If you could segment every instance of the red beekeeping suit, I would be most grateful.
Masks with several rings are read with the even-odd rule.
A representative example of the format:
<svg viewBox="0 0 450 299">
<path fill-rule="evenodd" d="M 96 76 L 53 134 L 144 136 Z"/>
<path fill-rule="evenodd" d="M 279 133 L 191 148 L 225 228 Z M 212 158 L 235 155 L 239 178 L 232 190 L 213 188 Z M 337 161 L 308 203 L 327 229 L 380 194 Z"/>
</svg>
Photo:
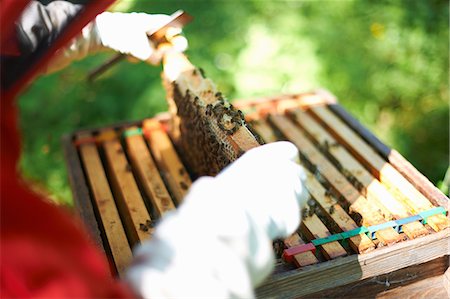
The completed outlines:
<svg viewBox="0 0 450 299">
<path fill-rule="evenodd" d="M 85 231 L 81 227 L 81 223 L 65 212 L 46 202 L 27 188 L 18 175 L 16 167 L 20 154 L 20 137 L 17 125 L 17 109 L 15 105 L 15 98 L 23 88 L 49 61 L 55 52 L 79 33 L 81 29 L 111 4 L 114 0 L 91 0 L 73 19 L 45 51 L 39 55 L 22 75 L 6 89 L 1 89 L 1 178 L 1 196 L 0 275 L 0 297 L 4 298 L 8 297 L 25 298 L 31 297 L 60 298 L 68 297 L 73 298 L 123 298 L 132 296 L 128 289 L 110 276 L 108 263 L 102 253 L 95 247 Z M 16 31 L 14 23 L 24 10 L 30 0 L 0 0 L 0 37 L 1 55 L 20 55 L 15 40 Z"/>
</svg>

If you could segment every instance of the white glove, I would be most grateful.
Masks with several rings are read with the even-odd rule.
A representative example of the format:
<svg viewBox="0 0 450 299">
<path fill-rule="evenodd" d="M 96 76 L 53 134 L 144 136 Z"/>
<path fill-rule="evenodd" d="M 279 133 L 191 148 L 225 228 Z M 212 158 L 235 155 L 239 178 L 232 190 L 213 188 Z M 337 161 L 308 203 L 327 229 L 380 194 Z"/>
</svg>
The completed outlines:
<svg viewBox="0 0 450 299">
<path fill-rule="evenodd" d="M 195 182 L 181 206 L 165 218 L 158 226 L 151 241 L 141 245 L 135 252 L 135 261 L 127 273 L 127 279 L 135 291 L 144 298 L 254 298 L 253 288 L 269 275 L 273 267 L 273 252 L 270 239 L 289 236 L 298 227 L 300 220 L 300 210 L 307 200 L 307 193 L 303 182 L 306 177 L 301 167 L 294 162 L 298 156 L 298 151 L 291 142 L 278 142 L 259 147 L 249 151 L 214 178 L 204 177 Z"/>
<path fill-rule="evenodd" d="M 152 15 L 144 13 L 118 13 L 104 12 L 97 16 L 95 21 L 90 23 L 64 48 L 60 49 L 47 67 L 45 73 L 49 74 L 64 68 L 74 61 L 83 59 L 88 55 L 107 49 L 111 49 L 124 54 L 129 54 L 138 59 L 147 61 L 155 65 L 159 63 L 164 53 L 171 51 L 178 52 L 182 52 L 187 49 L 188 44 L 186 38 L 180 35 L 182 29 L 174 28 L 170 28 L 167 33 L 172 37 L 170 46 L 166 45 L 158 49 L 154 48 L 147 35 L 148 31 L 153 31 L 169 20 L 170 16 L 158 14 Z"/>
<path fill-rule="evenodd" d="M 169 16 L 160 14 L 132 13 L 118 13 L 104 12 L 96 17 L 95 25 L 98 36 L 102 45 L 122 53 L 131 55 L 141 60 L 148 61 L 155 64 L 159 62 L 163 54 L 158 52 L 148 38 L 147 32 L 151 32 L 159 28 L 170 20 Z M 187 46 L 187 40 L 184 37 L 176 39 L 176 43 L 173 45 L 172 49 L 179 52 L 186 50 Z M 182 29 L 174 28 L 168 33 L 172 36 L 179 35 Z"/>
</svg>

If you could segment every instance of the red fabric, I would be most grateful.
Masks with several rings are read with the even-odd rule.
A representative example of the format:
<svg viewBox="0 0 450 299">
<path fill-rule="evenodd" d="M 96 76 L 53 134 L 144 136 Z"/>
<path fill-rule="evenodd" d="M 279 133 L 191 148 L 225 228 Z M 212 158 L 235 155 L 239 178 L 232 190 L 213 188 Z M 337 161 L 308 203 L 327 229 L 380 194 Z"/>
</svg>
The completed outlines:
<svg viewBox="0 0 450 299">
<path fill-rule="evenodd" d="M 127 287 L 112 279 L 106 259 L 103 255 L 93 244 L 79 222 L 66 212 L 50 204 L 26 188 L 16 172 L 16 167 L 20 152 L 20 137 L 17 127 L 17 115 L 14 100 L 19 91 L 38 73 L 40 67 L 45 66 L 55 51 L 69 41 L 91 20 L 113 2 L 111 0 L 103 1 L 92 1 L 75 21 L 70 24 L 65 32 L 26 76 L 9 90 L 1 92 L 1 161 L 0 186 L 1 190 L 0 205 L 1 218 L 0 233 L 0 298 L 128 298 L 133 296 Z M 1 0 L 1 7 L 0 35 L 3 43 L 6 36 L 10 37 L 14 29 L 11 24 L 19 15 L 27 1 L 17 0 Z"/>
<path fill-rule="evenodd" d="M 2 214 L 1 223 L 1 265 L 0 269 L 1 283 L 1 298 L 127 298 L 131 297 L 125 286 L 114 280 L 109 273 L 109 267 L 105 258 L 100 251 L 92 245 L 86 234 L 70 215 L 43 200 L 28 190 L 14 177 L 5 177 L 2 172 L 2 191 L 7 191 L 2 194 L 1 207 Z"/>
</svg>

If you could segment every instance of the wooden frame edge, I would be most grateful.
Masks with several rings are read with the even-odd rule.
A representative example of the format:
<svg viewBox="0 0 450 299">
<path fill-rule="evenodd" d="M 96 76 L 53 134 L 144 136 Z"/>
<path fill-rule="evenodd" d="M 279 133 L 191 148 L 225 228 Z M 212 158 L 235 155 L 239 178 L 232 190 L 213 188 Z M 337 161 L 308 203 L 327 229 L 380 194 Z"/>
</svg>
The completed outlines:
<svg viewBox="0 0 450 299">
<path fill-rule="evenodd" d="M 447 294 L 450 299 L 450 268 L 449 266 L 443 275 L 443 283 L 447 293 Z"/>
<path fill-rule="evenodd" d="M 93 241 L 103 252 L 105 252 L 105 248 L 98 225 L 91 199 L 91 197 L 81 164 L 80 158 L 72 141 L 74 134 L 66 134 L 61 139 L 65 159 L 68 172 L 69 184 L 70 184 L 73 196 L 75 208 L 83 223 L 87 229 L 86 230 Z"/>
<path fill-rule="evenodd" d="M 449 198 L 446 196 L 435 186 L 408 161 L 397 151 L 387 146 L 357 120 L 340 105 L 336 103 L 328 106 L 330 110 L 334 113 L 352 129 L 356 132 L 399 172 L 420 192 L 432 202 L 435 206 L 442 206 L 449 210 Z"/>
<path fill-rule="evenodd" d="M 387 247 L 378 249 L 367 254 L 353 255 L 332 260 L 315 265 L 293 270 L 288 272 L 274 275 L 260 287 L 257 290 L 257 296 L 262 297 L 297 298 L 306 295 L 319 292 L 323 290 L 348 284 L 371 277 L 384 274 L 413 265 L 424 263 L 443 256 L 450 254 L 450 230 L 448 229 L 437 233 L 416 239 L 403 242 Z M 302 284 L 303 288 L 298 288 L 298 284 Z"/>
</svg>

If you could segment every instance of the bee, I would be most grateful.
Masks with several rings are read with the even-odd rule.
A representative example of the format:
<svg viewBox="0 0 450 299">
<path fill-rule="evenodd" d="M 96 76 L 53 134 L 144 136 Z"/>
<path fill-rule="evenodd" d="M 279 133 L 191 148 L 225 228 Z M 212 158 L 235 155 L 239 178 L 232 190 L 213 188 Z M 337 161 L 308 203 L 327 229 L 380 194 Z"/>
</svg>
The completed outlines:
<svg viewBox="0 0 450 299">
<path fill-rule="evenodd" d="M 329 214 L 333 214 L 335 210 L 335 208 L 333 204 L 332 206 L 330 206 L 329 210 Z"/>
<path fill-rule="evenodd" d="M 212 113 L 213 112 L 215 116 L 220 117 L 224 114 L 224 107 L 221 105 L 220 104 L 216 104 L 212 109 Z"/>
<path fill-rule="evenodd" d="M 364 190 L 364 188 L 365 188 L 363 184 L 358 181 L 355 182 L 355 187 L 360 191 Z"/>
<path fill-rule="evenodd" d="M 233 135 L 235 133 L 236 129 L 236 127 L 231 128 L 233 129 L 225 130 L 225 133 L 228 135 Z"/>
<path fill-rule="evenodd" d="M 279 258 L 281 257 L 284 249 L 285 249 L 284 242 L 281 240 L 276 240 L 274 241 L 273 242 L 273 247 L 275 254 L 276 257 Z"/>
<path fill-rule="evenodd" d="M 144 224 L 142 223 L 141 222 L 139 227 L 140 229 L 141 230 L 145 232 L 149 231 L 148 230 L 148 227 Z"/>
<path fill-rule="evenodd" d="M 242 111 L 241 110 L 237 110 L 238 115 L 242 121 L 243 119 L 244 121 L 245 117 Z"/>
<path fill-rule="evenodd" d="M 146 224 L 147 228 L 152 228 L 156 225 L 155 224 L 154 222 L 150 220 L 146 220 Z"/>
<path fill-rule="evenodd" d="M 212 114 L 213 105 L 212 104 L 208 104 L 206 107 L 206 114 L 207 116 L 211 116 Z"/>
<path fill-rule="evenodd" d="M 308 216 L 308 208 L 306 207 L 305 206 L 302 210 L 301 215 L 302 213 L 302 218 L 307 218 Z"/>
<path fill-rule="evenodd" d="M 181 188 L 181 189 L 186 190 L 188 189 L 188 187 L 186 183 L 182 181 L 179 183 L 179 184 Z"/>
</svg>

